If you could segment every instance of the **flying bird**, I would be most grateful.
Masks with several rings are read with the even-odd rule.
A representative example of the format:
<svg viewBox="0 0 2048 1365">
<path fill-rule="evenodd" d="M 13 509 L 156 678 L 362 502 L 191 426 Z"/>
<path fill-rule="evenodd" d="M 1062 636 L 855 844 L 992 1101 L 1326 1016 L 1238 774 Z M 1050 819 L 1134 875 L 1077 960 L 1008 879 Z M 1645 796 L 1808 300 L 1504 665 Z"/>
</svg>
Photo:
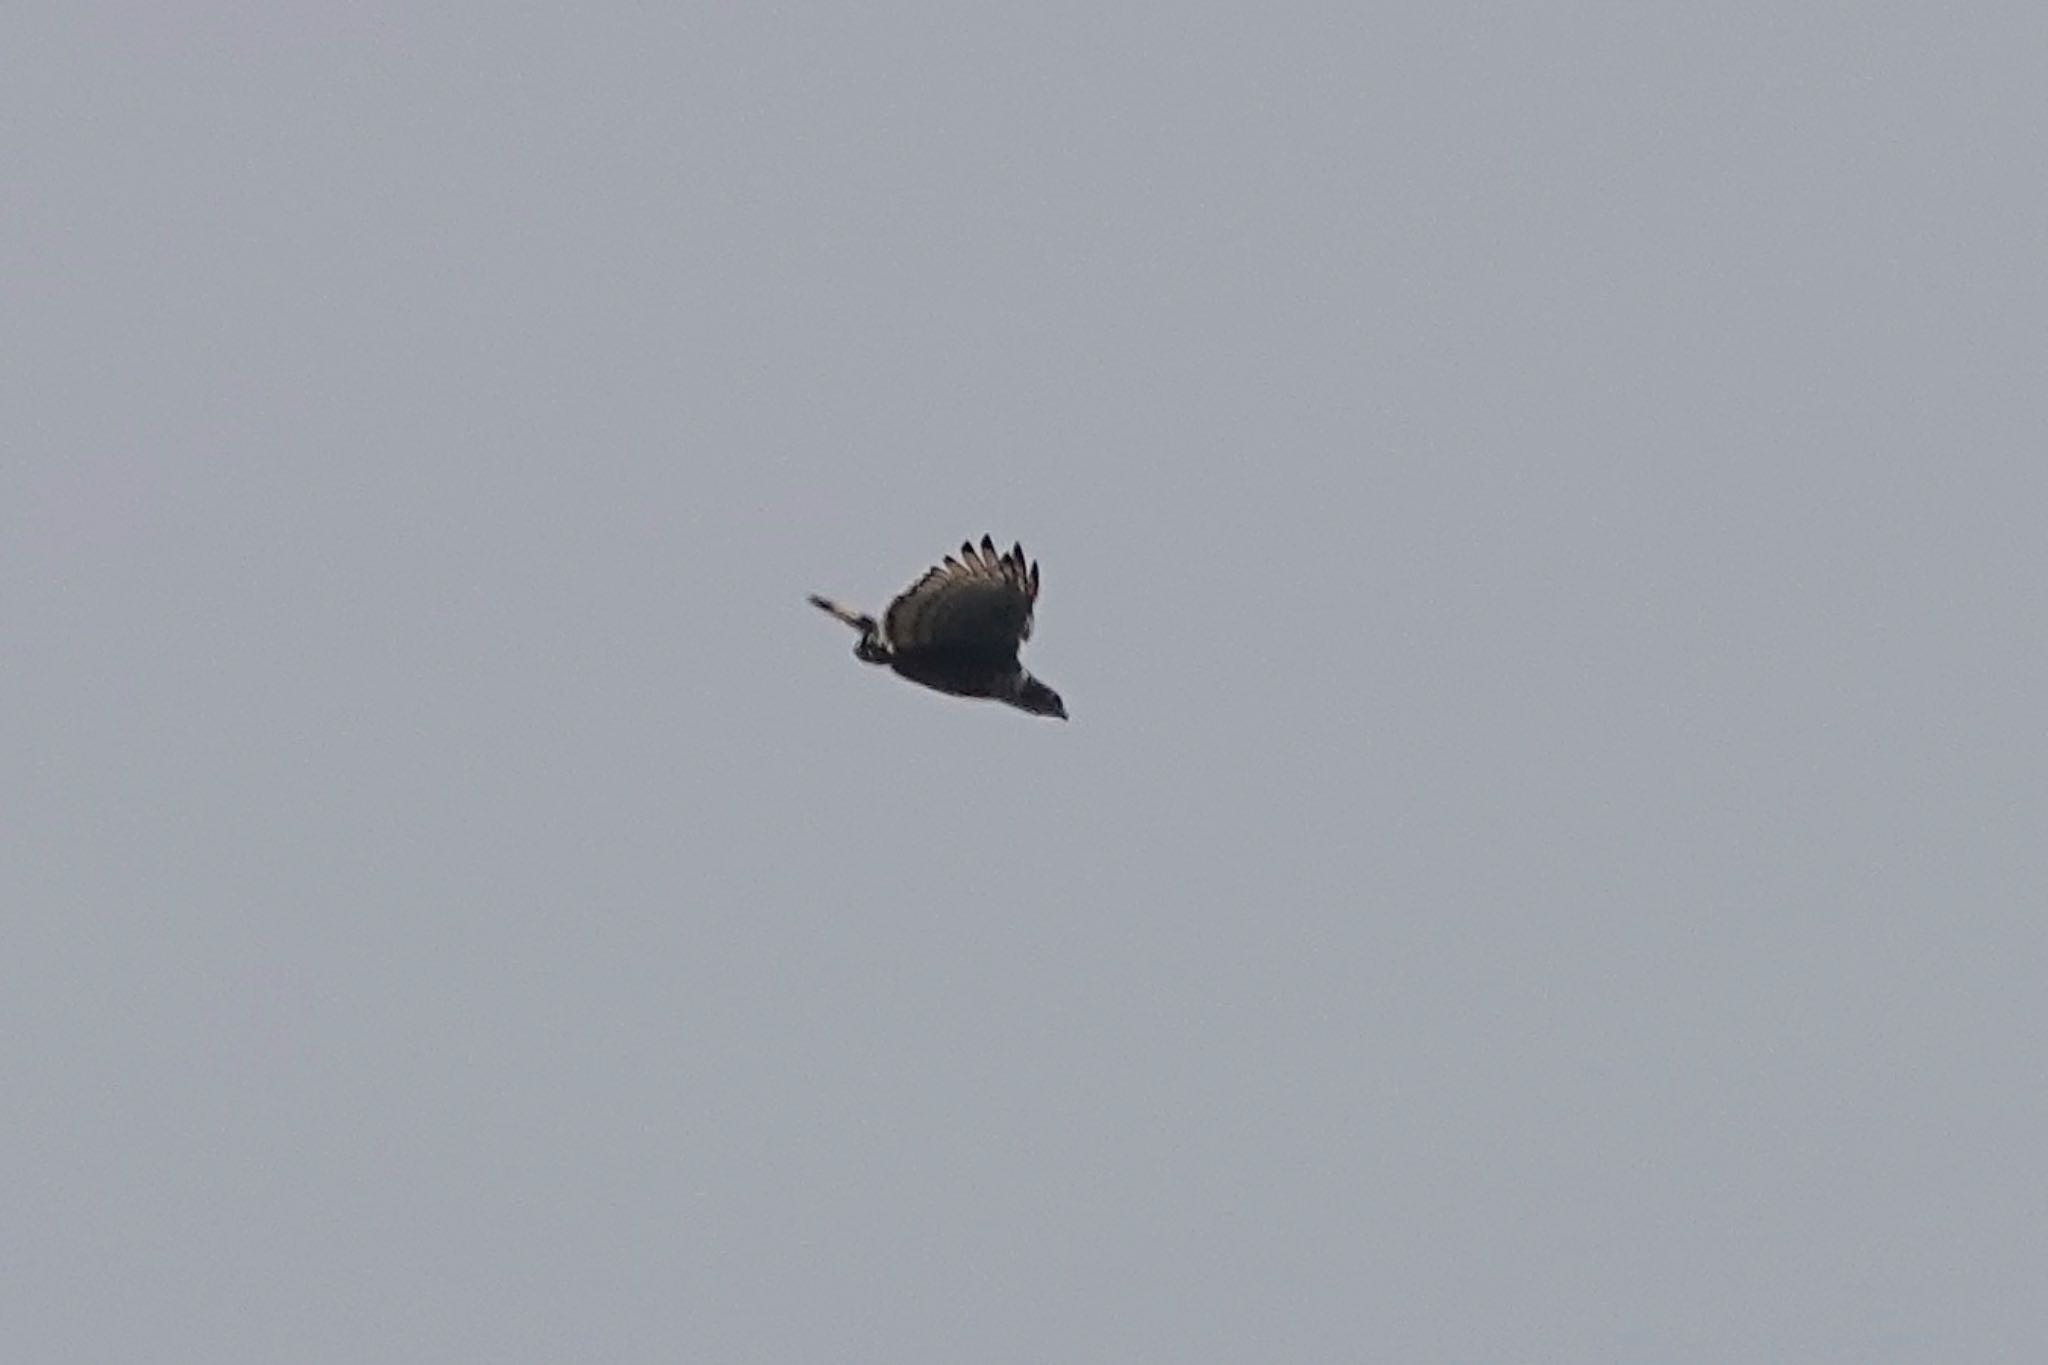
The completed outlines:
<svg viewBox="0 0 2048 1365">
<path fill-rule="evenodd" d="M 1020 544 L 1000 554 L 987 534 L 979 547 L 964 541 L 957 558 L 949 554 L 890 603 L 880 621 L 813 594 L 810 602 L 861 633 L 853 654 L 864 662 L 887 665 L 903 678 L 950 695 L 997 700 L 1040 716 L 1068 717 L 1059 695 L 1024 669 L 1018 659 L 1018 647 L 1030 637 L 1040 580 L 1037 563 L 1028 563 Z"/>
</svg>

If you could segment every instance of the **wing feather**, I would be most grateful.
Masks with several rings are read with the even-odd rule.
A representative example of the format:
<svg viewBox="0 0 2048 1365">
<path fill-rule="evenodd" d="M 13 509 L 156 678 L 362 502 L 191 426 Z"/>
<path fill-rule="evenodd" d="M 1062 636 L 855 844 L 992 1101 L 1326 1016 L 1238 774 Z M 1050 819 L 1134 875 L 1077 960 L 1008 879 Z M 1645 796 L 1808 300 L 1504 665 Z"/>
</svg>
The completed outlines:
<svg viewBox="0 0 2048 1365">
<path fill-rule="evenodd" d="M 1013 659 L 1019 644 L 1030 636 L 1035 589 L 1020 555 L 999 555 L 990 536 L 984 536 L 981 547 L 964 541 L 958 561 L 948 555 L 942 564 L 929 570 L 887 607 L 882 628 L 891 648 L 903 655 L 925 652 L 994 659 Z"/>
</svg>

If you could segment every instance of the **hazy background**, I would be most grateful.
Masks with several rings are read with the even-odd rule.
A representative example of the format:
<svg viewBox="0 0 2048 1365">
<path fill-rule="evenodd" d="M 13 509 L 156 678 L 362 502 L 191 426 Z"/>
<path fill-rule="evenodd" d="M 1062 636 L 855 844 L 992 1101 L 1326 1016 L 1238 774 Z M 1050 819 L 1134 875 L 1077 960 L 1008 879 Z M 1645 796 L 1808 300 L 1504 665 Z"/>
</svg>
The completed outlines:
<svg viewBox="0 0 2048 1365">
<path fill-rule="evenodd" d="M 24 1362 L 2039 1361 L 2048 1349 L 2048 742 L 2048 137 L 2048 12 L 2036 5 L 584 5 L 11 5 L 0 28 L 4 141 L 0 721 L 0 1333 Z M 860 665 L 808 591 L 878 606 L 960 538 L 988 531 L 1041 557 L 1046 583 L 1029 663 L 1067 697 L 1071 725 L 933 696 Z"/>
</svg>

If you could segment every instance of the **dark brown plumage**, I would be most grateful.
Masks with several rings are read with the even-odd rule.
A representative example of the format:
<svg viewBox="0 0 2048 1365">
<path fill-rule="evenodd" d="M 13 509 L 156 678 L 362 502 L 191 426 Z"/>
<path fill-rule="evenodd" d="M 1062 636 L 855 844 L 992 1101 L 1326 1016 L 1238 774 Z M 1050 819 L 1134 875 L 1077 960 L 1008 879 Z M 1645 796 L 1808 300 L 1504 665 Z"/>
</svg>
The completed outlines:
<svg viewBox="0 0 2048 1365">
<path fill-rule="evenodd" d="M 815 595 L 808 600 L 860 632 L 854 653 L 866 662 L 888 665 L 902 677 L 950 695 L 998 700 L 1036 714 L 1067 718 L 1059 695 L 1025 671 L 1017 658 L 1020 645 L 1030 637 L 1039 585 L 1038 565 L 1027 561 L 1020 545 L 999 554 L 990 536 L 984 536 L 979 547 L 964 541 L 958 556 L 947 556 L 890 603 L 880 621 Z"/>
</svg>

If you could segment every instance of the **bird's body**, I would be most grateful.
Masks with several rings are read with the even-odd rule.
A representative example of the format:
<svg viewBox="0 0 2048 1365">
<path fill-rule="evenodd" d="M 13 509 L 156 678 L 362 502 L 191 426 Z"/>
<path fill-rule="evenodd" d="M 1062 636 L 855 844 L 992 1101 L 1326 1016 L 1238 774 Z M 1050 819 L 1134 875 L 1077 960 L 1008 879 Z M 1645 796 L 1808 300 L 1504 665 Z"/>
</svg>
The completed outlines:
<svg viewBox="0 0 2048 1365">
<path fill-rule="evenodd" d="M 1059 696 L 1024 669 L 1017 658 L 1020 645 L 1030 636 L 1039 584 L 1038 565 L 1027 562 L 1020 544 L 999 555 L 990 537 L 984 536 L 979 548 L 964 542 L 958 558 L 949 555 L 891 602 L 879 620 L 815 595 L 811 602 L 860 632 L 854 653 L 865 662 L 885 664 L 905 679 L 950 695 L 998 700 L 1038 715 L 1067 717 Z"/>
</svg>

